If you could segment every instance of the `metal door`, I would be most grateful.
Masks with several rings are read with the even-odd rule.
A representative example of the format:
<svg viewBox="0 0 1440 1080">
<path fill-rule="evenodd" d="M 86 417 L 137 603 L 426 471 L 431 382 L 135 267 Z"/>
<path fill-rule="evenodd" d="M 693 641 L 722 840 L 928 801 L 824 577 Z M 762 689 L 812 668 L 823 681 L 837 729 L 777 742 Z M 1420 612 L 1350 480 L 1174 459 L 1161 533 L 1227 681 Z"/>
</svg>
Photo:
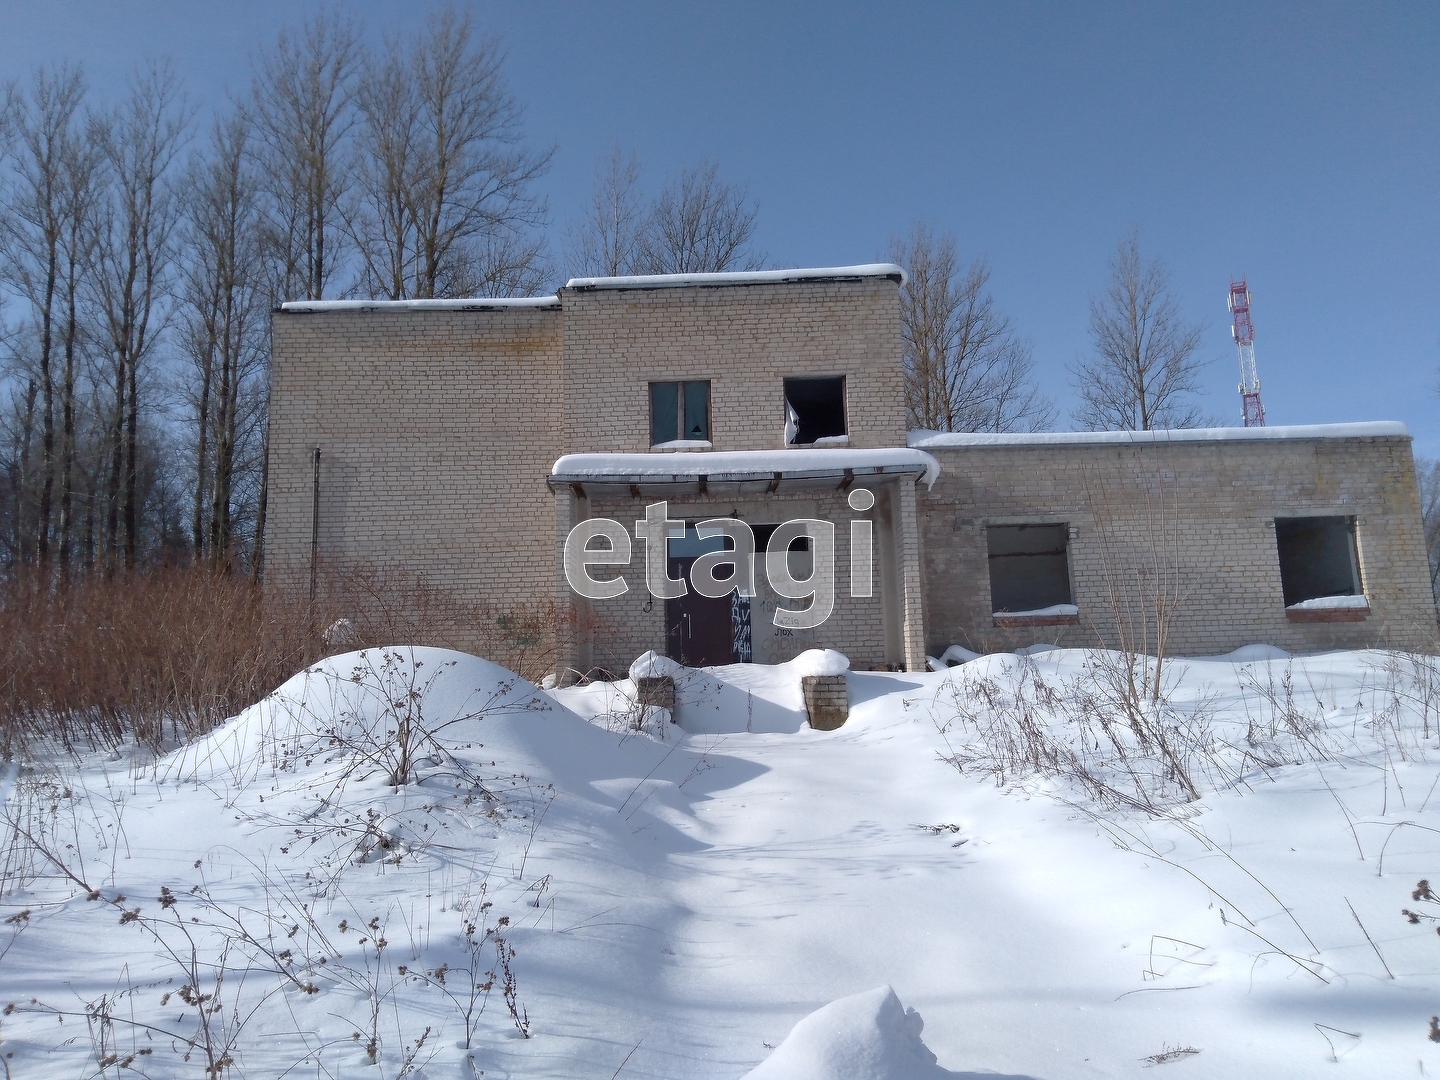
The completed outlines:
<svg viewBox="0 0 1440 1080">
<path fill-rule="evenodd" d="M 667 653 L 669 657 L 687 666 L 694 667 L 730 664 L 734 661 L 733 642 L 734 634 L 731 596 L 715 598 L 701 596 L 690 587 L 684 596 L 666 601 Z M 678 557 L 672 555 L 669 561 L 669 574 L 672 579 L 683 578 L 688 582 L 695 556 Z"/>
</svg>

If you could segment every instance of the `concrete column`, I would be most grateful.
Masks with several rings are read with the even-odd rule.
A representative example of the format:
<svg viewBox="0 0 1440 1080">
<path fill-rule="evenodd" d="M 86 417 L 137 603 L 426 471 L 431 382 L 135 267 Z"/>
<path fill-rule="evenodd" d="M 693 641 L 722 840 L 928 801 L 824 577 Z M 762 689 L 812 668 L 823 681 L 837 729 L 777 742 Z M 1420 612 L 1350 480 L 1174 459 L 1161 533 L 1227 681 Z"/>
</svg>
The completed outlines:
<svg viewBox="0 0 1440 1080">
<path fill-rule="evenodd" d="M 914 482 L 903 480 L 893 489 L 897 495 L 894 522 L 895 541 L 894 546 L 895 561 L 900 587 L 901 634 L 904 666 L 907 671 L 922 671 L 926 668 L 923 611 L 920 539 L 917 516 L 917 502 Z"/>
<path fill-rule="evenodd" d="M 905 659 L 903 633 L 904 611 L 897 545 L 898 486 L 905 482 L 903 476 L 899 482 L 888 484 L 876 490 L 877 502 L 872 515 L 875 523 L 876 556 L 879 568 L 885 645 L 885 663 L 893 668 L 903 668 Z"/>
</svg>

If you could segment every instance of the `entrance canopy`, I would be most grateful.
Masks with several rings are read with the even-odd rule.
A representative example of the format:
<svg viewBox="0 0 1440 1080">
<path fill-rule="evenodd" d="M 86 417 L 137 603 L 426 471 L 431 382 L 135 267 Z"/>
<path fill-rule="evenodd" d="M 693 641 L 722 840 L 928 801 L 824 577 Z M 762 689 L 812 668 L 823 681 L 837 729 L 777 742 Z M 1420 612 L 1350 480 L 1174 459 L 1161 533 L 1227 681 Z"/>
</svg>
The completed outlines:
<svg viewBox="0 0 1440 1080">
<path fill-rule="evenodd" d="M 610 498 L 713 494 L 725 496 L 878 486 L 904 478 L 924 481 L 929 488 L 939 476 L 940 467 L 936 459 L 921 450 L 906 448 L 853 449 L 849 447 L 763 451 L 623 453 L 572 454 L 555 461 L 548 482 L 552 488 L 568 487 L 579 497 Z"/>
</svg>

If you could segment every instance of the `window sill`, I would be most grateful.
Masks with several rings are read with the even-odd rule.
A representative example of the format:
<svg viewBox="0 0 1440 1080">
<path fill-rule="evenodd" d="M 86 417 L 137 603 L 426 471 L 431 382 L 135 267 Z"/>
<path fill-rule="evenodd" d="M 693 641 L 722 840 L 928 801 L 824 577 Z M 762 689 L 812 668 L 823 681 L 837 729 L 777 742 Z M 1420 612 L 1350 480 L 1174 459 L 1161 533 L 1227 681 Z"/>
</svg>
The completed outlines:
<svg viewBox="0 0 1440 1080">
<path fill-rule="evenodd" d="M 707 450 L 712 448 L 712 442 L 707 440 L 674 440 L 651 445 L 650 451 L 676 451 Z"/>
</svg>

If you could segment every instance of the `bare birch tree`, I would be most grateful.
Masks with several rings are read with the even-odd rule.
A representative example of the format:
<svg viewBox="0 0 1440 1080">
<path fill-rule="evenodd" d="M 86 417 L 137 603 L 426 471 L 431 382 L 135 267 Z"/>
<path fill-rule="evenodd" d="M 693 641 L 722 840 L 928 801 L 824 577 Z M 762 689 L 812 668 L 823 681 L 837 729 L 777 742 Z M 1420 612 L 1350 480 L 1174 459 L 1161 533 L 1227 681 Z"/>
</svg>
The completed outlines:
<svg viewBox="0 0 1440 1080">
<path fill-rule="evenodd" d="M 677 179 L 666 184 L 652 206 L 643 236 L 641 272 L 652 274 L 676 274 L 754 270 L 763 267 L 764 256 L 751 248 L 758 210 L 749 200 L 747 187 L 720 181 L 716 162 L 702 162 L 697 168 L 683 170 Z"/>
<path fill-rule="evenodd" d="M 502 81 L 503 55 L 498 38 L 486 37 L 473 44 L 470 20 L 448 9 L 430 18 L 427 35 L 416 44 L 413 62 L 420 104 L 420 176 L 416 205 L 420 254 L 417 295 L 438 296 L 463 284 L 465 294 L 490 295 L 511 290 L 525 275 L 525 267 L 539 260 L 544 241 L 529 232 L 546 223 L 547 205 L 533 190 L 533 184 L 547 169 L 555 151 L 531 152 L 522 146 L 521 120 L 524 112 Z"/>
<path fill-rule="evenodd" d="M 702 162 L 697 168 L 684 170 L 664 186 L 656 198 L 646 200 L 640 189 L 641 166 L 636 154 L 614 147 L 596 163 L 593 193 L 581 217 L 569 225 L 562 249 L 569 273 L 585 276 L 612 276 L 757 270 L 764 265 L 764 256 L 750 247 L 758 215 L 745 187 L 721 182 L 715 162 Z"/>
<path fill-rule="evenodd" d="M 1440 600 L 1440 460 L 1417 457 L 1415 463 L 1422 521 L 1431 579 L 1432 591 Z"/>
<path fill-rule="evenodd" d="M 195 420 L 194 482 L 190 512 L 190 545 L 197 560 L 207 554 L 214 563 L 227 562 L 234 537 L 237 456 L 256 441 L 258 391 L 254 384 L 264 368 L 266 301 L 261 244 L 261 220 L 248 119 L 240 112 L 214 125 L 206 149 L 194 157 L 186 174 L 185 220 L 181 239 L 186 255 L 179 298 L 182 328 L 180 345 L 189 366 L 182 393 Z"/>
<path fill-rule="evenodd" d="M 618 146 L 612 146 L 608 155 L 596 162 L 594 190 L 583 218 L 568 229 L 565 244 L 565 256 L 570 272 L 578 276 L 614 277 L 640 273 L 648 215 L 638 190 L 641 169 L 637 156 L 632 150 L 628 155 Z"/>
<path fill-rule="evenodd" d="M 351 185 L 353 163 L 349 137 L 355 122 L 354 93 L 362 56 L 356 21 L 337 12 L 317 14 L 298 35 L 283 30 L 274 48 L 260 58 L 249 106 L 263 151 L 262 175 L 266 180 L 269 209 L 267 239 L 276 267 L 277 299 L 322 299 L 344 265 L 342 203 Z"/>
<path fill-rule="evenodd" d="M 1031 345 L 1018 335 L 987 292 L 990 270 L 982 258 L 961 269 L 952 235 L 936 236 L 930 226 L 917 222 L 909 236 L 892 241 L 890 258 L 904 267 L 907 279 L 900 293 L 908 421 L 912 428 L 961 432 L 1040 430 L 1054 423 L 1055 408 L 1036 386 Z"/>
<path fill-rule="evenodd" d="M 534 153 L 522 147 L 521 107 L 502 84 L 503 55 L 497 38 L 474 39 L 469 19 L 447 8 L 431 17 L 425 32 L 408 46 L 393 40 L 382 57 L 367 66 L 356 95 L 362 120 L 358 142 L 361 197 L 353 228 L 370 287 L 393 299 L 526 292 L 535 288 L 533 269 L 542 259 L 543 240 L 535 230 L 545 222 L 546 206 L 533 184 L 548 166 L 553 151 Z"/>
<path fill-rule="evenodd" d="M 109 475 L 106 494 L 107 510 L 103 543 L 106 565 L 113 568 L 122 560 L 127 569 L 136 566 L 139 532 L 140 370 L 155 350 L 167 314 L 175 230 L 180 208 L 170 171 L 183 145 L 187 123 L 173 65 L 159 62 L 132 79 L 128 101 L 112 114 L 96 118 L 90 137 L 103 147 L 108 177 L 108 197 L 99 208 L 93 288 L 105 336 L 112 393 L 109 404 Z"/>
<path fill-rule="evenodd" d="M 385 52 L 367 65 L 357 84 L 356 98 L 361 121 L 355 177 L 359 193 L 350 221 L 351 234 L 362 260 L 362 286 L 368 294 L 394 300 L 408 298 L 413 290 L 418 239 L 413 189 L 417 181 L 418 157 L 414 144 L 418 134 L 420 105 L 406 57 L 397 42 L 390 42 Z"/>
<path fill-rule="evenodd" d="M 18 492 L 23 500 L 30 485 L 37 487 L 32 552 L 43 571 L 50 561 L 55 488 L 57 480 L 57 413 L 73 393 L 73 379 L 62 373 L 57 387 L 57 350 L 72 358 L 77 317 L 74 286 L 78 276 L 75 243 L 80 227 L 73 215 L 87 212 L 68 196 L 74 178 L 66 174 L 75 166 L 83 140 L 76 130 L 86 89 L 79 69 L 64 66 L 55 72 L 38 71 L 20 126 L 21 151 L 6 217 L 6 276 L 12 288 L 26 301 L 34 333 L 20 354 L 26 372 L 27 417 Z M 38 398 L 39 454 L 38 476 L 30 476 L 29 432 L 33 431 Z"/>
<path fill-rule="evenodd" d="M 1085 429 L 1141 430 L 1198 427 L 1206 421 L 1193 397 L 1202 392 L 1199 375 L 1206 361 L 1197 356 L 1203 336 L 1204 325 L 1186 323 L 1169 288 L 1169 273 L 1160 259 L 1142 260 L 1137 232 L 1133 232 L 1120 243 L 1110 263 L 1110 281 L 1105 295 L 1091 300 L 1090 331 L 1094 353 L 1069 369 L 1081 404 L 1071 415 Z"/>
</svg>

